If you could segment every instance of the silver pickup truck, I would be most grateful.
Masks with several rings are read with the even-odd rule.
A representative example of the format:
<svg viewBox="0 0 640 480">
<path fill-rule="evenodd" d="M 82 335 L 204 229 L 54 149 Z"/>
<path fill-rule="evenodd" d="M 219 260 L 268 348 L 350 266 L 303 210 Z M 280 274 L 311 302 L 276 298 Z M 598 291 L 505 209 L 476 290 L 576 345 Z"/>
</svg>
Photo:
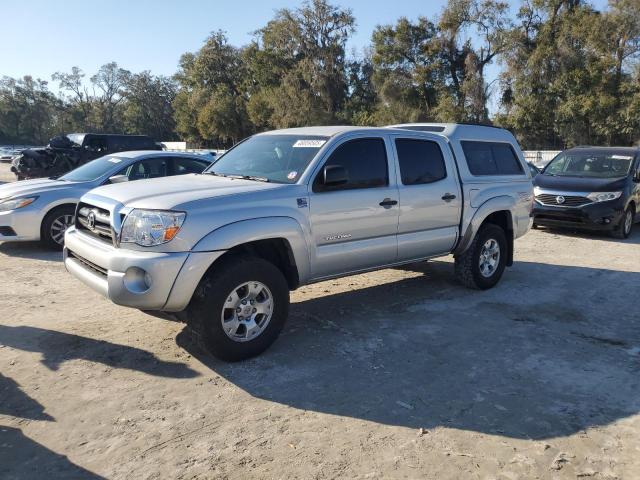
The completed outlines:
<svg viewBox="0 0 640 480">
<path fill-rule="evenodd" d="M 201 174 L 103 186 L 84 194 L 77 207 L 75 225 L 65 232 L 64 263 L 70 273 L 117 304 L 145 310 L 176 312 L 185 320 L 196 344 L 223 360 L 241 360 L 261 353 L 278 337 L 288 315 L 289 293 L 301 285 L 451 254 L 455 257 L 455 274 L 464 285 L 484 290 L 495 285 L 513 260 L 513 240 L 525 234 L 531 226 L 533 188 L 530 173 L 517 142 L 509 132 L 499 128 L 453 124 L 413 124 L 382 128 L 346 127 L 310 127 L 272 131 L 252 136 L 235 146 Z"/>
</svg>

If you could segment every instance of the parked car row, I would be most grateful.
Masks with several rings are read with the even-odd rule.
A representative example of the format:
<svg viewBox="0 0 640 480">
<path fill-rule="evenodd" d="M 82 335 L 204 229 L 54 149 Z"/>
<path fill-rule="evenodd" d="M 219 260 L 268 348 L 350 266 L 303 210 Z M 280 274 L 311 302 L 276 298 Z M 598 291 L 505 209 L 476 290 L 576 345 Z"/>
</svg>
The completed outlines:
<svg viewBox="0 0 640 480">
<path fill-rule="evenodd" d="M 640 191 L 639 149 L 609 148 L 580 148 L 561 153 L 540 172 L 526 161 L 515 138 L 506 130 L 486 126 L 430 123 L 396 125 L 383 128 L 347 127 L 313 127 L 278 130 L 250 136 L 217 159 L 186 153 L 142 151 L 106 155 L 55 179 L 26 181 L 0 187 L 0 240 L 36 240 L 64 248 L 64 266 L 75 277 L 116 304 L 148 311 L 168 312 L 185 321 L 194 343 L 218 358 L 234 361 L 260 354 L 276 340 L 287 318 L 290 291 L 306 284 L 453 254 L 455 277 L 469 288 L 488 289 L 497 284 L 514 257 L 514 242 L 534 225 L 564 225 L 611 230 L 616 236 L 627 237 L 635 219 Z"/>
</svg>

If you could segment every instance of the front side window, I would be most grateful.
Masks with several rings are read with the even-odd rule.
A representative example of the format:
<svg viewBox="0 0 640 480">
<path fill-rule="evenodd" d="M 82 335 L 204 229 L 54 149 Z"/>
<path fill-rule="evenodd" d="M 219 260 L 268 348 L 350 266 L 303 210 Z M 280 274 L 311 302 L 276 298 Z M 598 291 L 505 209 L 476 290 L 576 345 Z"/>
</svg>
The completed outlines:
<svg viewBox="0 0 640 480">
<path fill-rule="evenodd" d="M 436 142 L 414 139 L 396 139 L 395 142 L 401 174 L 402 183 L 405 185 L 413 185 L 433 183 L 446 178 L 447 174 L 443 156 L 440 148 Z"/>
<path fill-rule="evenodd" d="M 242 142 L 221 156 L 205 173 L 219 174 L 225 176 L 254 178 L 277 183 L 295 183 L 300 177 L 329 137 L 322 136 L 279 134 L 267 134 L 265 135 L 257 135 Z"/>
<path fill-rule="evenodd" d="M 365 138 L 347 141 L 336 148 L 323 166 L 342 166 L 346 171 L 349 180 L 343 184 L 332 187 L 326 187 L 322 185 L 323 169 L 319 173 L 314 182 L 313 191 L 343 190 L 381 187 L 388 185 L 388 168 L 385 141 L 381 138 Z"/>
<path fill-rule="evenodd" d="M 633 154 L 625 152 L 585 150 L 578 151 L 569 151 L 558 155 L 546 166 L 543 172 L 544 175 L 604 178 L 612 178 L 625 176 L 629 173 L 633 159 Z"/>
<path fill-rule="evenodd" d="M 510 144 L 499 142 L 467 141 L 462 141 L 461 144 L 471 174 L 475 176 L 508 175 L 519 175 L 524 173 L 522 166 L 518 158 Z"/>
<path fill-rule="evenodd" d="M 167 176 L 168 169 L 167 166 L 169 157 L 161 157 L 157 158 L 150 158 L 137 162 L 123 170 L 123 171 L 118 174 L 127 175 L 130 181 L 145 179 L 158 178 Z"/>
</svg>

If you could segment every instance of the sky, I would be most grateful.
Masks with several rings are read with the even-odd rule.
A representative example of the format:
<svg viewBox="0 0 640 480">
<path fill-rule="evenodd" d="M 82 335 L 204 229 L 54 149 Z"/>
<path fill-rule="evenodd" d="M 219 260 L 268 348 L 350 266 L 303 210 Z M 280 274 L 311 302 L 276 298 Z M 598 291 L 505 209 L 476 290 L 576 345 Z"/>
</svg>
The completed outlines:
<svg viewBox="0 0 640 480">
<path fill-rule="evenodd" d="M 180 1 L 158 0 L 68 0 L 62 1 L 40 0 L 0 0 L 0 76 L 19 77 L 29 75 L 50 81 L 52 72 L 70 71 L 72 66 L 78 66 L 90 77 L 103 64 L 114 61 L 120 66 L 133 72 L 148 70 L 155 74 L 171 75 L 176 72 L 181 54 L 199 49 L 210 32 L 220 29 L 225 30 L 232 44 L 241 46 L 251 41 L 253 32 L 267 23 L 278 8 L 295 8 L 301 4 L 301 0 L 184 0 Z M 349 51 L 361 52 L 370 42 L 371 34 L 377 24 L 393 24 L 401 15 L 413 19 L 421 15 L 434 20 L 442 10 L 447 0 L 333 0 L 334 4 L 352 9 L 357 23 L 357 31 L 349 43 Z M 500 66 L 494 65 L 488 72 L 489 80 L 497 74 Z M 597 8 L 604 8 L 607 0 L 591 0 Z M 512 10 L 516 10 L 520 2 L 511 0 Z"/>
</svg>

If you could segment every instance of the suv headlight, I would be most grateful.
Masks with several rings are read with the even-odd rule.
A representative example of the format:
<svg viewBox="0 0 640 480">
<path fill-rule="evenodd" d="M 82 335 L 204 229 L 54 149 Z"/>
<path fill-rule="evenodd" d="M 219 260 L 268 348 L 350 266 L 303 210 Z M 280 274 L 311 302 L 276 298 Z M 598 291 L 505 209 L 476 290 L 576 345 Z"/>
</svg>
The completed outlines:
<svg viewBox="0 0 640 480">
<path fill-rule="evenodd" d="M 32 197 L 18 198 L 8 199 L 0 202 L 0 212 L 10 211 L 25 207 L 29 205 L 35 201 L 39 197 L 36 196 Z"/>
<path fill-rule="evenodd" d="M 609 201 L 617 199 L 622 195 L 622 191 L 616 192 L 593 192 L 588 194 L 587 197 L 594 202 L 600 202 Z"/>
<path fill-rule="evenodd" d="M 178 233 L 187 215 L 183 212 L 164 211 L 133 209 L 126 217 L 123 224 L 120 237 L 120 243 L 134 243 L 138 245 L 147 247 L 154 246 L 166 243 L 172 240 Z"/>
</svg>

